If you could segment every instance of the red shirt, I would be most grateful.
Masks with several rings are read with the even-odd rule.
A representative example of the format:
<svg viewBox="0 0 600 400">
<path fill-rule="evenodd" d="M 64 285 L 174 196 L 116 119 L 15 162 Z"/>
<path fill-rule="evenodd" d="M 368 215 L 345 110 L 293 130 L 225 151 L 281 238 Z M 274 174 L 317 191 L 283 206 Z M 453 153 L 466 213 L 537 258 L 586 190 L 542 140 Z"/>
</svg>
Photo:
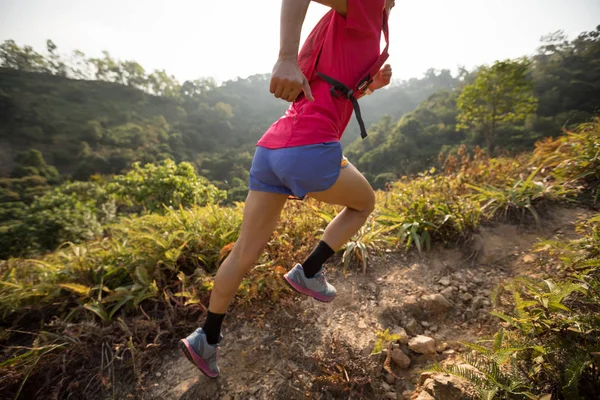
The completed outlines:
<svg viewBox="0 0 600 400">
<path fill-rule="evenodd" d="M 353 107 L 349 99 L 342 97 L 334 97 L 330 92 L 331 85 L 315 75 L 317 71 L 334 78 L 349 87 L 353 87 L 369 70 L 378 59 L 380 54 L 380 44 L 386 0 L 348 0 L 348 8 L 346 18 L 332 10 L 314 28 L 299 54 L 299 63 L 310 84 L 314 99 L 312 103 L 302 95 L 292 103 L 286 113 L 267 130 L 257 145 L 272 149 L 299 146 L 326 142 L 339 141 L 353 113 Z"/>
</svg>

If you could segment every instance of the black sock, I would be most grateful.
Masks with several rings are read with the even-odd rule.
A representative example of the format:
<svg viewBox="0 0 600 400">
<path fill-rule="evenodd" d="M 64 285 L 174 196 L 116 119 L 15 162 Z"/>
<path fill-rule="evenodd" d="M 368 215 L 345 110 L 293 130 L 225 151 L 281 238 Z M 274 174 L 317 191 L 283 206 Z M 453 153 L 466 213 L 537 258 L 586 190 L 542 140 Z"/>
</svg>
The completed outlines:
<svg viewBox="0 0 600 400">
<path fill-rule="evenodd" d="M 326 242 L 320 241 L 316 247 L 302 265 L 304 272 L 305 277 L 310 278 L 314 277 L 328 259 L 335 254 L 335 251 L 328 246 Z"/>
<path fill-rule="evenodd" d="M 224 320 L 225 314 L 215 314 L 209 311 L 204 325 L 202 329 L 206 333 L 208 344 L 214 345 L 219 342 L 221 328 L 223 320 Z"/>
</svg>

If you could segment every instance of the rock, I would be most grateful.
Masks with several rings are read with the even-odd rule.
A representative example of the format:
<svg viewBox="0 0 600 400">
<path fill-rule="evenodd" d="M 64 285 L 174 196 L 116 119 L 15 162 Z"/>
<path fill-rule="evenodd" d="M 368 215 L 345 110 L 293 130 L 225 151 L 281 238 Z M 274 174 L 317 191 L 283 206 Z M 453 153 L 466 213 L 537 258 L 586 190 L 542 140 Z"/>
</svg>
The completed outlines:
<svg viewBox="0 0 600 400">
<path fill-rule="evenodd" d="M 455 289 L 452 287 L 447 287 L 441 291 L 440 294 L 444 296 L 447 300 L 451 300 L 453 296 L 454 292 Z"/>
<path fill-rule="evenodd" d="M 431 330 L 429 331 L 436 332 L 438 331 L 438 326 L 436 325 L 432 325 L 429 329 Z"/>
<path fill-rule="evenodd" d="M 226 394 L 220 399 L 223 400 L 231 400 L 231 396 L 227 394 Z"/>
<path fill-rule="evenodd" d="M 450 284 L 450 279 L 447 277 L 443 277 L 437 282 L 440 284 L 444 286 L 449 286 Z"/>
<path fill-rule="evenodd" d="M 396 393 L 392 392 L 386 392 L 384 396 L 385 399 L 394 400 L 398 399 Z"/>
<path fill-rule="evenodd" d="M 420 354 L 435 354 L 436 352 L 435 343 L 435 339 L 425 336 L 419 335 L 409 340 L 408 347 L 413 351 Z"/>
<path fill-rule="evenodd" d="M 483 305 L 487 307 L 489 307 L 491 304 L 490 300 L 486 299 L 483 299 L 482 302 Z"/>
<path fill-rule="evenodd" d="M 465 301 L 465 302 L 469 301 L 473 299 L 473 296 L 469 293 L 467 292 L 460 295 L 461 300 Z"/>
<path fill-rule="evenodd" d="M 435 400 L 435 398 L 430 395 L 427 391 L 422 391 L 415 400 Z"/>
<path fill-rule="evenodd" d="M 392 360 L 399 368 L 406 369 L 410 366 L 411 362 L 411 359 L 399 349 L 392 350 L 391 357 Z"/>
<path fill-rule="evenodd" d="M 385 382 L 382 382 L 381 386 L 383 391 L 388 392 L 390 392 L 392 390 L 390 386 L 390 385 Z"/>
<path fill-rule="evenodd" d="M 436 315 L 445 313 L 453 308 L 453 306 L 443 295 L 438 293 L 439 294 L 434 294 L 428 295 L 421 297 L 421 305 L 426 313 Z"/>
<path fill-rule="evenodd" d="M 445 351 L 448 347 L 448 343 L 444 342 L 441 342 L 436 344 L 436 350 L 437 352 L 441 352 Z"/>
<path fill-rule="evenodd" d="M 393 335 L 397 335 L 401 338 L 397 340 L 401 344 L 407 344 L 409 340 L 409 336 L 404 328 L 398 326 L 391 332 Z"/>
<path fill-rule="evenodd" d="M 468 291 L 468 287 L 465 285 L 460 285 L 459 288 L 460 291 L 466 292 Z"/>
<path fill-rule="evenodd" d="M 424 327 L 426 328 L 430 326 L 429 322 L 425 321 L 421 321 L 420 324 Z"/>
<path fill-rule="evenodd" d="M 395 383 L 396 377 L 395 379 L 394 375 L 387 373 L 384 377 L 385 382 L 390 385 L 393 385 Z"/>
<path fill-rule="evenodd" d="M 425 381 L 429 379 L 434 375 L 435 375 L 435 372 L 422 372 L 419 379 L 419 385 L 423 385 Z"/>
<path fill-rule="evenodd" d="M 450 375 L 435 373 L 423 383 L 423 389 L 431 395 L 434 399 L 455 400 L 468 400 L 472 397 L 468 393 L 468 386 L 459 378 Z"/>
<path fill-rule="evenodd" d="M 185 380 L 177 385 L 176 387 L 170 390 L 170 393 L 173 398 L 178 399 L 182 398 L 183 396 L 199 382 L 199 378 L 197 376 L 196 378 L 192 378 Z"/>
<path fill-rule="evenodd" d="M 409 318 L 404 328 L 408 334 L 414 336 L 420 334 L 423 330 L 422 326 L 413 318 Z"/>
<path fill-rule="evenodd" d="M 358 321 L 357 326 L 360 329 L 366 329 L 368 327 L 366 323 L 362 319 Z"/>
<path fill-rule="evenodd" d="M 409 390 L 404 390 L 401 396 L 401 400 L 410 400 L 412 396 L 413 392 Z"/>
<path fill-rule="evenodd" d="M 472 306 L 471 306 L 473 310 L 476 310 L 482 307 L 483 303 L 483 298 L 479 296 L 477 296 L 473 299 L 472 304 Z"/>
<path fill-rule="evenodd" d="M 162 375 L 162 373 L 160 372 L 156 372 L 155 376 L 157 377 L 161 377 Z"/>
<path fill-rule="evenodd" d="M 534 262 L 534 258 L 533 256 L 528 254 L 523 257 L 523 262 L 526 263 L 530 263 Z"/>
</svg>

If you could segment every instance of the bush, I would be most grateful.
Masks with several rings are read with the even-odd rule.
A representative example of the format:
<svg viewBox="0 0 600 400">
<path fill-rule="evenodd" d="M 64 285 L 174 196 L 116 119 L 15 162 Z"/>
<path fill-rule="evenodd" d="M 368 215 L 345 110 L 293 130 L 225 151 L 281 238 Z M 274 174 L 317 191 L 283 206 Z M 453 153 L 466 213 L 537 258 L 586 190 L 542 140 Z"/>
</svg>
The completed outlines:
<svg viewBox="0 0 600 400">
<path fill-rule="evenodd" d="M 600 349 L 600 217 L 596 217 L 579 226 L 582 237 L 567 243 L 559 242 L 540 243 L 540 251 L 545 252 L 555 262 L 559 262 L 564 275 L 554 279 L 519 278 L 499 287 L 493 300 L 497 308 L 492 314 L 504 321 L 505 327 L 494 336 L 491 348 L 476 344 L 467 344 L 475 353 L 464 358 L 475 370 L 452 366 L 444 368 L 436 366 L 434 370 L 450 373 L 467 379 L 479 389 L 481 397 L 487 399 L 530 399 L 545 394 L 570 400 L 591 399 L 600 392 L 600 360 L 598 356 Z M 509 306 L 511 311 L 504 311 Z"/>
<path fill-rule="evenodd" d="M 143 167 L 138 163 L 134 163 L 131 170 L 125 175 L 115 176 L 108 186 L 109 191 L 115 195 L 119 202 L 128 207 L 133 207 L 133 211 L 158 212 L 163 211 L 165 206 L 175 209 L 184 206 L 215 204 L 226 197 L 226 192 L 218 189 L 204 178 L 196 174 L 193 166 L 189 163 L 185 162 L 177 164 L 171 160 L 165 160 L 161 165 L 147 164 Z"/>
</svg>

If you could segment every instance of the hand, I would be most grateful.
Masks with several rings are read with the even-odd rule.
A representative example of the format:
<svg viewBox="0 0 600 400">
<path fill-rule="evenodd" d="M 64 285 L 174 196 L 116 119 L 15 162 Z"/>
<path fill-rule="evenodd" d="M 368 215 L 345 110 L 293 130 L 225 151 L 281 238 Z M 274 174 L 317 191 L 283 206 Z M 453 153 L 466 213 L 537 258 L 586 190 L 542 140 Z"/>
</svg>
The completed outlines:
<svg viewBox="0 0 600 400">
<path fill-rule="evenodd" d="M 390 83 L 392 75 L 392 69 L 390 65 L 386 64 L 381 70 L 377 72 L 373 79 L 373 81 L 369 87 L 373 91 L 382 88 L 386 86 Z"/>
<path fill-rule="evenodd" d="M 274 66 L 270 83 L 270 92 L 273 93 L 276 98 L 280 98 L 289 102 L 293 102 L 302 91 L 310 102 L 314 100 L 311 89 L 307 79 L 302 72 L 295 59 L 282 59 L 280 58 Z"/>
</svg>

